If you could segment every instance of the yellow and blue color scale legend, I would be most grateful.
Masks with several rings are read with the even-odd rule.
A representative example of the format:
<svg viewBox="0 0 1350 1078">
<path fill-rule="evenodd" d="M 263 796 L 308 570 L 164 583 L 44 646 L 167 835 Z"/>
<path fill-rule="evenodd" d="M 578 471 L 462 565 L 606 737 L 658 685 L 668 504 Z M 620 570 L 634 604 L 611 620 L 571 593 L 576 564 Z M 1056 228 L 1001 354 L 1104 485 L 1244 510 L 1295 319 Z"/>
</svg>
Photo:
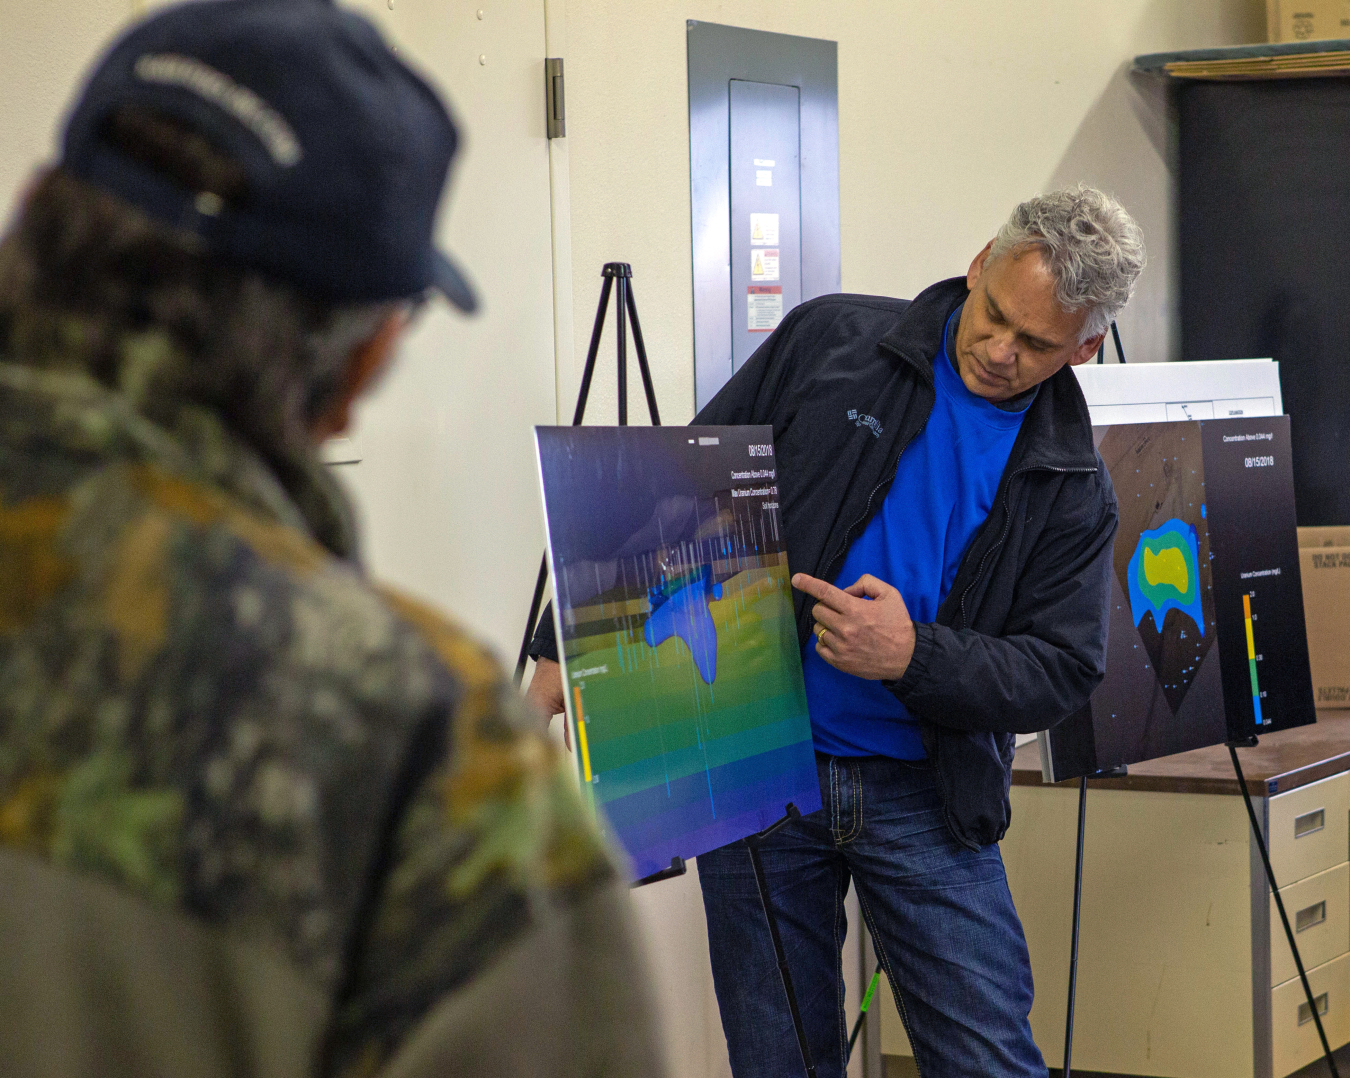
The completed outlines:
<svg viewBox="0 0 1350 1078">
<path fill-rule="evenodd" d="M 1250 593 L 1243 593 L 1243 604 L 1245 629 L 1256 726 L 1260 726 L 1264 724 L 1262 713 L 1259 685 L 1257 671 L 1257 659 L 1255 647 Z"/>
</svg>

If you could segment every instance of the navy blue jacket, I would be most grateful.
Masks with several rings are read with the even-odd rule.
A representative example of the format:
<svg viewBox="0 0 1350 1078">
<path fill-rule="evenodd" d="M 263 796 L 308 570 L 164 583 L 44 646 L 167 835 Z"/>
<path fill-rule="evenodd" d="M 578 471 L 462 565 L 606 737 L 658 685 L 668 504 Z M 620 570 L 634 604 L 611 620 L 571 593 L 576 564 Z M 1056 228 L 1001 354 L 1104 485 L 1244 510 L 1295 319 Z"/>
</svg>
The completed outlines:
<svg viewBox="0 0 1350 1078">
<path fill-rule="evenodd" d="M 973 849 L 1000 840 L 1010 823 L 1009 791 L 1015 734 L 1049 728 L 1083 707 L 1104 674 L 1111 563 L 1118 511 L 1110 478 L 1094 446 L 1088 410 L 1074 373 L 1066 367 L 1043 383 L 1028 410 L 1001 480 L 993 511 L 975 535 L 933 624 L 916 624 L 916 651 L 903 677 L 887 684 L 917 720 L 937 775 L 948 826 L 957 840 Z M 693 421 L 705 425 L 773 425 L 780 507 L 791 570 L 833 581 L 850 546 L 886 498 L 901 452 L 924 427 L 934 404 L 933 366 L 947 318 L 968 296 L 964 280 L 956 278 L 929 287 L 912 301 L 853 295 L 824 296 L 798 306 Z M 799 640 L 809 642 L 812 600 L 798 591 L 794 599 Z M 531 652 L 555 656 L 549 617 Z"/>
<path fill-rule="evenodd" d="M 1047 729 L 1083 707 L 1104 673 L 1112 549 L 1117 522 L 1115 491 L 1094 445 L 1088 410 L 1074 373 L 1066 367 L 1042 384 L 1028 411 L 1003 473 L 994 509 L 965 552 L 951 591 L 931 624 L 918 624 L 914 657 L 902 678 L 887 685 L 919 721 L 927 751 L 938 775 L 949 827 L 957 839 L 972 848 L 998 841 L 1007 829 L 1014 734 Z M 925 426 L 934 404 L 933 366 L 947 318 L 968 296 L 963 277 L 931 286 L 912 301 L 848 295 L 825 296 L 798 306 L 693 421 L 707 425 L 772 424 L 789 569 L 833 581 L 851 544 L 883 503 L 903 450 Z M 810 640 L 812 599 L 795 594 L 799 640 Z"/>
</svg>

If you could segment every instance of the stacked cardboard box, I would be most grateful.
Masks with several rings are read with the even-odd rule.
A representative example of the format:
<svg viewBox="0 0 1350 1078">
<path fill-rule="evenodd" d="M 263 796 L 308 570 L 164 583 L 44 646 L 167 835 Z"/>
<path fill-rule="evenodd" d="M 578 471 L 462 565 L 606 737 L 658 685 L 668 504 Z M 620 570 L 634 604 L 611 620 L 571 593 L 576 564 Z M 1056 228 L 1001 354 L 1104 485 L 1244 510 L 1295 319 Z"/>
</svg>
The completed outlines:
<svg viewBox="0 0 1350 1078">
<path fill-rule="evenodd" d="M 1307 527 L 1298 529 L 1301 577 L 1315 702 L 1318 708 L 1350 708 L 1350 527 Z"/>
<path fill-rule="evenodd" d="M 1336 39 L 1350 37 L 1350 3 L 1345 0 L 1267 0 L 1267 34 L 1269 42 L 1280 43 L 1325 39 Z"/>
</svg>

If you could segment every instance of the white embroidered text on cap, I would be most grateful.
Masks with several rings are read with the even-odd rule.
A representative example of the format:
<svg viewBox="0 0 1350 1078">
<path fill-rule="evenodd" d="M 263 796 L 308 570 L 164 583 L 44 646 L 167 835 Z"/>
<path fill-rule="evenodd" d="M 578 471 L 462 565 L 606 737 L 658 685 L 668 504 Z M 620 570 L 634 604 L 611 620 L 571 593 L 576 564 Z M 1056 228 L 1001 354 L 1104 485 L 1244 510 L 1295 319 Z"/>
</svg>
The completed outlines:
<svg viewBox="0 0 1350 1078">
<path fill-rule="evenodd" d="M 229 77 L 195 58 L 171 54 L 142 55 L 135 64 L 135 74 L 143 81 L 178 86 L 191 91 L 224 109 L 252 131 L 263 143 L 277 164 L 288 167 L 297 163 L 302 156 L 299 143 L 293 131 L 284 118 L 254 92 L 237 84 Z"/>
</svg>

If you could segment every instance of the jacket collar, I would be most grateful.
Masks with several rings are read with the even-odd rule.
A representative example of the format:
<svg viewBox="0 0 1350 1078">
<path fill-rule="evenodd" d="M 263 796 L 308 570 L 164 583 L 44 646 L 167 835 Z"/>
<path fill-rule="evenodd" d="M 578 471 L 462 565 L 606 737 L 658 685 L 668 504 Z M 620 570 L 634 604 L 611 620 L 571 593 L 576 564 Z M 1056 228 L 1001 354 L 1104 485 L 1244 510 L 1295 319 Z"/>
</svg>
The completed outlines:
<svg viewBox="0 0 1350 1078">
<path fill-rule="evenodd" d="M 1075 373 L 1066 366 L 1041 384 L 1035 400 L 1030 404 L 1010 462 L 1016 469 L 1096 469 L 1097 461 L 1089 412 Z M 935 283 L 917 295 L 878 344 L 910 365 L 929 385 L 933 384 L 933 363 L 938 352 L 947 318 L 969 295 L 964 276 Z"/>
</svg>

